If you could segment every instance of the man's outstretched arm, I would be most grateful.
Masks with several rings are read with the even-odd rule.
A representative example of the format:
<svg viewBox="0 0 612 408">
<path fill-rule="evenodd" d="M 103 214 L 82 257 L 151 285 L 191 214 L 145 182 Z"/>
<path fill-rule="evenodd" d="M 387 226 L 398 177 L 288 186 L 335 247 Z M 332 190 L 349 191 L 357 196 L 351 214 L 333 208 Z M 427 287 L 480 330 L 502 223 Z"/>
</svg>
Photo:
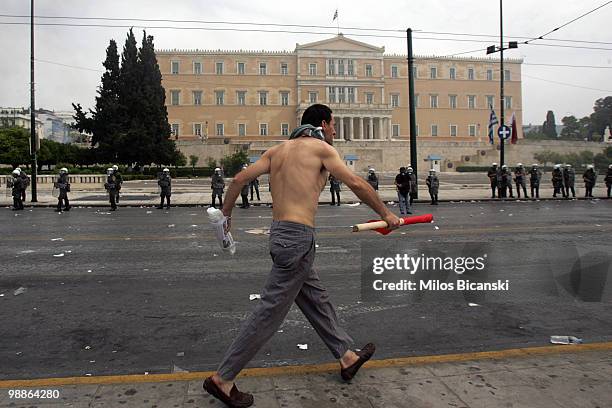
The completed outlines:
<svg viewBox="0 0 612 408">
<path fill-rule="evenodd" d="M 325 146 L 322 159 L 324 167 L 335 177 L 344 183 L 365 203 L 369 206 L 385 220 L 389 224 L 390 228 L 395 228 L 399 226 L 399 218 L 392 213 L 384 204 L 372 186 L 363 179 L 352 172 L 341 159 L 337 151 L 332 146 Z"/>
</svg>

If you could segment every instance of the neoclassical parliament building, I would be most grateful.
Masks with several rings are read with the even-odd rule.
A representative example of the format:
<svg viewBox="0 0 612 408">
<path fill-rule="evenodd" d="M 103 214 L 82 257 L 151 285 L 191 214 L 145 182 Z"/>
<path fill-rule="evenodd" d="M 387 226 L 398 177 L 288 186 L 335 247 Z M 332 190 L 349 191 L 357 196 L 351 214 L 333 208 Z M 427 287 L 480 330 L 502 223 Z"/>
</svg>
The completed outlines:
<svg viewBox="0 0 612 408">
<path fill-rule="evenodd" d="M 198 154 L 206 155 L 202 148 L 220 143 L 248 145 L 253 154 L 285 139 L 299 123 L 303 111 L 313 103 L 325 103 L 333 110 L 337 128 L 337 147 L 347 155 L 360 159 L 356 150 L 377 147 L 384 150 L 379 154 L 370 153 L 369 161 L 373 161 L 391 146 L 407 145 L 409 136 L 408 73 L 406 55 L 385 55 L 385 49 L 348 38 L 341 34 L 332 38 L 307 44 L 297 44 L 293 52 L 267 51 L 240 51 L 162 50 L 157 52 L 172 133 L 182 150 L 192 151 L 189 146 L 198 145 Z M 486 146 L 490 105 L 500 117 L 499 79 L 499 60 L 484 58 L 453 58 L 416 56 L 415 61 L 415 91 L 418 140 L 436 145 Z M 509 125 L 511 115 L 515 112 L 519 130 L 522 123 L 521 60 L 507 59 L 505 63 L 505 114 Z"/>
</svg>

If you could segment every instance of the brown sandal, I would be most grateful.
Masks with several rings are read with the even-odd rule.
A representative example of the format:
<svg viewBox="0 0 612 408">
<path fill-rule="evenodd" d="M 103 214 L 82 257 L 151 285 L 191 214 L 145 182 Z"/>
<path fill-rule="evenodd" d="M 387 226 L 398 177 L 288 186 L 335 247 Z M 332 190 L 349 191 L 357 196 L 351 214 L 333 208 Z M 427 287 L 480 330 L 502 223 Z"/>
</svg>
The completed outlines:
<svg viewBox="0 0 612 408">
<path fill-rule="evenodd" d="M 359 356 L 359 360 L 347 368 L 341 369 L 341 377 L 346 381 L 350 381 L 356 374 L 363 364 L 371 358 L 375 351 L 375 346 L 373 343 L 369 343 L 360 350 L 355 353 Z"/>
<path fill-rule="evenodd" d="M 231 408 L 243 408 L 250 407 L 254 401 L 253 395 L 241 392 L 234 385 L 228 396 L 221 390 L 213 380 L 211 376 L 205 379 L 202 387 L 210 394 Z"/>
</svg>

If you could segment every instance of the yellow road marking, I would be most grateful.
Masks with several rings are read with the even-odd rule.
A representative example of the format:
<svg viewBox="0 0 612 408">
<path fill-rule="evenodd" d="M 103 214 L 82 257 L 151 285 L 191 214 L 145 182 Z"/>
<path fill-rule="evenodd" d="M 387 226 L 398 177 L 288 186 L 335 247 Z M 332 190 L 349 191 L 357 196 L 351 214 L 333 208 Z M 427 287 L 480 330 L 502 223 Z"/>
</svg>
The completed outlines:
<svg viewBox="0 0 612 408">
<path fill-rule="evenodd" d="M 369 361 L 365 366 L 371 368 L 386 368 L 417 365 L 482 360 L 515 358 L 557 354 L 596 351 L 612 351 L 612 342 L 603 342 L 588 344 L 533 347 L 492 351 L 396 358 Z M 0 388 L 49 387 L 67 385 L 110 384 L 148 383 L 159 382 L 201 380 L 213 374 L 213 371 L 196 372 L 143 375 L 124 375 L 77 377 L 50 378 L 23 380 L 0 380 Z M 240 376 L 245 377 L 278 376 L 283 375 L 301 375 L 339 371 L 338 363 L 325 363 L 327 364 L 257 368 L 250 368 L 243 370 Z"/>
</svg>

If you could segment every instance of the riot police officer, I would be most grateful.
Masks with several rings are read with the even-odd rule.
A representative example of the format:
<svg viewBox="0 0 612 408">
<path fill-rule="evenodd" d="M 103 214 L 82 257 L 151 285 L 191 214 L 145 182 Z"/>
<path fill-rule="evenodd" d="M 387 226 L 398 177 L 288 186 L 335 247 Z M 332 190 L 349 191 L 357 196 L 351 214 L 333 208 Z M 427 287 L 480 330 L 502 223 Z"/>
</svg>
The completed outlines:
<svg viewBox="0 0 612 408">
<path fill-rule="evenodd" d="M 114 174 L 113 167 L 107 169 L 107 180 L 104 185 L 109 195 L 109 201 L 111 206 L 111 210 L 114 211 L 117 209 L 116 199 L 117 193 L 117 180 Z"/>
<path fill-rule="evenodd" d="M 23 181 L 20 175 L 20 169 L 13 170 L 11 179 L 8 180 L 8 184 L 10 187 L 13 200 L 13 211 L 18 211 L 24 209 L 22 198 L 22 193 Z"/>
<path fill-rule="evenodd" d="M 256 193 L 257 201 L 261 201 L 260 197 L 259 186 L 260 183 L 258 178 L 254 178 L 249 184 L 250 190 L 250 200 L 253 201 L 254 196 L 254 192 Z"/>
<path fill-rule="evenodd" d="M 554 198 L 556 198 L 558 193 L 562 193 L 563 185 L 563 176 L 561 170 L 561 165 L 559 164 L 555 164 L 552 173 L 553 195 Z"/>
<path fill-rule="evenodd" d="M 21 192 L 21 201 L 24 202 L 26 201 L 26 190 L 27 188 L 30 184 L 30 179 L 27 175 L 25 171 L 19 168 L 20 172 L 20 177 L 22 181 Z"/>
<path fill-rule="evenodd" d="M 521 198 L 521 187 L 523 191 L 525 198 L 529 198 L 527 194 L 526 185 L 526 171 L 522 163 L 517 163 L 517 167 L 516 167 L 514 172 L 515 176 L 514 181 L 515 179 L 517 194 L 517 198 Z"/>
<path fill-rule="evenodd" d="M 566 164 L 563 170 L 563 181 L 564 189 L 563 194 L 565 198 L 569 198 L 569 193 L 571 189 L 573 199 L 576 197 L 575 190 L 575 172 L 570 164 Z"/>
<path fill-rule="evenodd" d="M 431 199 L 431 205 L 438 205 L 438 196 L 439 184 L 439 180 L 436 174 L 436 170 L 429 170 L 429 175 L 426 180 L 426 184 L 428 188 Z"/>
<path fill-rule="evenodd" d="M 212 207 L 216 209 L 215 205 L 216 197 L 220 198 L 219 199 L 219 204 L 221 208 L 223 206 L 222 199 L 225 185 L 223 177 L 221 174 L 221 169 L 217 167 L 215 169 L 211 179 L 212 199 Z"/>
<path fill-rule="evenodd" d="M 246 209 L 250 207 L 250 204 L 248 199 L 249 189 L 249 183 L 247 183 L 242 186 L 241 192 L 242 204 L 240 208 Z M 242 171 L 243 170 L 247 169 L 247 165 L 245 163 L 242 167 Z"/>
<path fill-rule="evenodd" d="M 340 206 L 340 190 L 341 192 L 340 184 L 341 182 L 333 176 L 331 175 L 329 176 L 330 186 L 330 191 L 332 200 L 330 204 L 331 206 L 335 205 Z M 337 197 L 337 201 L 336 203 L 336 199 Z"/>
<path fill-rule="evenodd" d="M 71 207 L 70 206 L 67 194 L 70 190 L 70 185 L 68 175 L 68 169 L 64 167 L 60 169 L 60 172 L 56 182 L 53 186 L 59 190 L 58 201 L 56 211 L 58 212 L 62 212 L 62 205 L 65 211 L 69 211 Z"/>
<path fill-rule="evenodd" d="M 171 185 L 171 181 L 170 172 L 168 168 L 164 168 L 158 179 L 158 184 L 160 187 L 160 197 L 161 199 L 160 204 L 156 209 L 163 209 L 164 205 L 164 201 L 165 199 L 167 204 L 166 208 L 170 209 Z"/>
<path fill-rule="evenodd" d="M 409 176 L 410 182 L 410 187 L 409 202 L 410 206 L 412 206 L 414 198 L 418 197 L 417 196 L 417 178 L 415 173 L 414 172 L 412 167 L 408 166 L 406 169 L 407 175 Z"/>
<path fill-rule="evenodd" d="M 509 192 L 509 196 L 510 198 L 514 198 L 512 186 L 512 175 L 509 170 L 507 166 L 508 165 L 502 165 L 501 170 L 501 184 L 504 198 L 507 197 L 506 190 Z"/>
<path fill-rule="evenodd" d="M 605 179 L 605 183 L 607 188 L 607 197 L 610 198 L 611 198 L 612 183 L 612 165 L 611 163 L 608 167 Z"/>
<path fill-rule="evenodd" d="M 370 167 L 368 170 L 367 180 L 368 184 L 370 184 L 375 191 L 378 191 L 379 185 L 379 181 L 374 168 Z"/>
<path fill-rule="evenodd" d="M 395 178 L 395 183 L 397 190 L 398 201 L 400 209 L 400 214 L 411 214 L 410 209 L 410 203 L 409 198 L 411 185 L 411 181 L 409 176 L 405 167 L 400 167 L 399 172 Z"/>
<path fill-rule="evenodd" d="M 497 163 L 492 163 L 492 164 L 487 173 L 487 177 L 488 176 L 490 180 L 491 194 L 492 194 L 491 198 L 496 198 L 495 194 L 495 190 L 498 189 L 498 193 L 499 193 L 498 184 L 498 175 L 499 171 Z M 498 197 L 500 197 L 500 194 L 498 194 Z"/>
<path fill-rule="evenodd" d="M 116 191 L 116 203 L 119 203 L 120 193 L 120 191 L 122 187 L 123 180 L 119 170 L 119 167 L 117 165 L 113 165 L 112 167 L 114 175 L 116 179 L 117 188 Z"/>
<path fill-rule="evenodd" d="M 587 197 L 593 198 L 592 192 L 594 187 L 596 183 L 597 174 L 595 173 L 594 166 L 592 165 L 587 165 L 587 167 L 584 173 L 583 174 L 583 178 L 585 185 L 586 192 L 585 193 L 585 197 L 589 198 Z"/>
<path fill-rule="evenodd" d="M 530 179 L 531 197 L 534 198 L 539 198 L 539 187 L 542 174 L 537 164 L 533 164 L 532 167 L 529 172 Z"/>
</svg>

